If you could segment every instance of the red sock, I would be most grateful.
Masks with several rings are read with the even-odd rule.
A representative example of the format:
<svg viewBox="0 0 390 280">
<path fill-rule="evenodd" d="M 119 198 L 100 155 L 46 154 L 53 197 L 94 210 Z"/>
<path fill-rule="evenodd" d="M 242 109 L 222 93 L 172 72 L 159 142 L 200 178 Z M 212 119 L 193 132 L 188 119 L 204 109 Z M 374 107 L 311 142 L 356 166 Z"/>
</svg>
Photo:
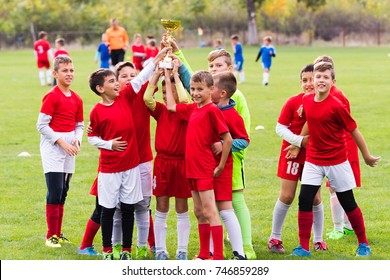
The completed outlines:
<svg viewBox="0 0 390 280">
<path fill-rule="evenodd" d="M 211 233 L 210 228 L 210 224 L 198 224 L 198 228 L 200 243 L 200 251 L 198 257 L 204 259 L 208 259 L 210 256 L 210 235 Z"/>
<path fill-rule="evenodd" d="M 311 212 L 298 211 L 298 222 L 299 236 L 300 244 L 302 248 L 308 251 L 310 251 L 310 247 L 309 243 L 310 243 L 311 232 L 313 221 L 313 214 L 312 210 Z"/>
<path fill-rule="evenodd" d="M 106 253 L 112 253 L 112 246 L 108 246 L 110 247 L 103 247 L 102 251 Z"/>
<path fill-rule="evenodd" d="M 132 249 L 130 248 L 126 248 L 122 247 L 122 252 L 128 251 L 127 252 L 131 253 Z"/>
<path fill-rule="evenodd" d="M 89 219 L 87 223 L 83 238 L 80 248 L 82 250 L 93 245 L 93 241 L 100 227 L 100 224 L 94 222 L 93 220 Z"/>
<path fill-rule="evenodd" d="M 154 225 L 153 220 L 151 213 L 150 212 L 150 214 L 149 218 L 150 217 L 149 221 L 150 219 L 150 224 L 148 236 L 148 243 L 150 248 L 153 247 L 155 247 L 154 229 Z"/>
<path fill-rule="evenodd" d="M 346 214 L 348 218 L 357 237 L 359 244 L 362 243 L 369 245 L 367 240 L 365 227 L 363 215 L 359 207 L 356 208 L 356 209 L 350 212 L 346 213 Z"/>
<path fill-rule="evenodd" d="M 213 256 L 213 260 L 224 260 L 223 251 L 223 229 L 222 225 L 217 225 L 219 226 L 214 226 L 210 227 L 211 234 L 213 242 L 214 249 Z"/>
<path fill-rule="evenodd" d="M 64 204 L 59 204 L 58 207 L 58 211 L 59 215 L 58 220 L 57 232 L 56 234 L 59 238 L 62 232 L 62 224 L 64 213 Z"/>
<path fill-rule="evenodd" d="M 46 236 L 47 239 L 57 234 L 58 221 L 59 217 L 59 213 L 58 204 L 46 204 L 46 219 L 48 230 Z"/>
</svg>

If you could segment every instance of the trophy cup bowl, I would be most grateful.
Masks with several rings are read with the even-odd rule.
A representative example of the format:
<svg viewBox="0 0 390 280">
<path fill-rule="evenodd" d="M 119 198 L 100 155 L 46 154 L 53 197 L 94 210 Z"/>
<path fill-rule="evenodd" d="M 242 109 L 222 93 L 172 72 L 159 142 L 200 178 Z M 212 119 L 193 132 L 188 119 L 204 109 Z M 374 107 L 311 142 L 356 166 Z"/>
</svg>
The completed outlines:
<svg viewBox="0 0 390 280">
<path fill-rule="evenodd" d="M 172 36 L 173 31 L 178 29 L 180 25 L 180 21 L 178 20 L 165 19 L 161 19 L 161 24 L 163 27 L 167 32 L 167 34 L 166 39 L 164 43 L 167 47 L 171 46 L 171 42 L 173 39 L 173 34 Z M 172 69 L 173 67 L 172 60 L 169 56 L 169 52 L 163 59 L 164 60 L 159 63 L 159 67 L 162 68 Z"/>
</svg>

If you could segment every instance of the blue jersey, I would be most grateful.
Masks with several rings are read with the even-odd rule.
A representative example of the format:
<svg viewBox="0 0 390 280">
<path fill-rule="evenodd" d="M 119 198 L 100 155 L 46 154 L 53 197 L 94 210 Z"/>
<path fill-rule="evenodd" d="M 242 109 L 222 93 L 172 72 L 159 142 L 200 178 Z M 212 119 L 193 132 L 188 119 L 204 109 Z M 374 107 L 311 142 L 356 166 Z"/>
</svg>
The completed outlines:
<svg viewBox="0 0 390 280">
<path fill-rule="evenodd" d="M 259 51 L 258 58 L 257 56 L 256 62 L 261 56 L 262 60 L 263 68 L 267 68 L 270 69 L 272 61 L 272 56 L 273 58 L 276 54 L 276 52 L 273 46 L 272 45 L 266 46 L 267 45 L 262 45 Z"/>
<path fill-rule="evenodd" d="M 110 58 L 110 55 L 108 46 L 104 43 L 103 42 L 99 44 L 97 51 L 98 52 L 100 56 L 100 60 L 102 61 L 106 61 L 108 62 Z"/>
<path fill-rule="evenodd" d="M 240 71 L 242 70 L 243 66 L 244 59 L 243 55 L 243 51 L 241 43 L 237 43 L 235 47 L 234 58 L 234 69 Z"/>
</svg>

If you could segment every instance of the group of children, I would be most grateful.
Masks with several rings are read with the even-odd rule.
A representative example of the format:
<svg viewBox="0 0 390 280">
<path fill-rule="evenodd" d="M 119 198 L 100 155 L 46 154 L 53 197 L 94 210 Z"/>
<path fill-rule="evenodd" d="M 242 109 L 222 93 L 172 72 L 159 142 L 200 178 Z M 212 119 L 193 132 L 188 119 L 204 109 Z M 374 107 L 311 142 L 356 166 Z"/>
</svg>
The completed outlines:
<svg viewBox="0 0 390 280">
<path fill-rule="evenodd" d="M 233 258 L 238 260 L 257 259 L 252 243 L 250 214 L 244 198 L 244 166 L 245 150 L 249 144 L 250 116 L 244 95 L 237 88 L 237 79 L 233 73 L 232 56 L 224 49 L 212 51 L 208 57 L 209 71 L 193 72 L 176 42 L 172 40 L 171 47 L 163 47 L 151 61 L 140 71 L 130 62 L 117 63 L 115 71 L 102 68 L 90 74 L 89 87 L 101 100 L 91 109 L 88 142 L 98 148 L 100 152 L 97 178 L 91 191 L 96 197 L 96 208 L 88 221 L 79 254 L 98 255 L 93 246 L 94 237 L 101 226 L 103 244 L 102 253 L 104 260 L 132 259 L 131 249 L 134 221 L 137 227 L 137 260 L 148 256 L 148 240 L 157 261 L 170 259 L 166 245 L 167 221 L 170 197 L 174 197 L 177 220 L 177 243 L 176 260 L 187 260 L 190 229 L 190 217 L 188 211 L 188 198 L 192 197 L 199 236 L 199 251 L 195 259 L 224 260 L 222 219 L 230 240 Z M 272 252 L 284 253 L 281 237 L 281 229 L 288 209 L 294 198 L 298 180 L 302 181 L 299 202 L 298 220 L 300 245 L 292 251 L 295 256 L 310 256 L 309 243 L 312 224 L 314 224 L 314 250 L 327 250 L 322 238 L 323 224 L 323 208 L 318 190 L 325 175 L 328 179 L 330 188 L 334 191 L 358 238 L 358 256 L 366 256 L 372 254 L 365 233 L 363 216 L 354 199 L 352 191 L 357 177 L 347 159 L 345 137 L 350 132 L 368 165 L 375 166 L 380 158 L 371 156 L 366 145 L 351 116 L 341 93 L 334 88 L 334 65 L 328 57 L 302 69 L 301 76 L 302 94 L 289 98 L 278 120 L 277 134 L 284 138 L 277 175 L 281 178 L 280 195 L 274 210 L 272 232 L 268 246 Z M 47 187 L 46 208 L 47 233 L 46 246 L 61 247 L 61 243 L 69 242 L 62 232 L 62 220 L 70 179 L 74 172 L 75 158 L 79 151 L 84 128 L 82 99 L 70 89 L 74 74 L 73 63 L 68 55 L 60 55 L 54 59 L 54 75 L 58 84 L 44 97 L 37 125 L 41 138 L 41 153 Z M 155 144 L 156 155 L 154 161 L 150 144 L 150 115 L 157 121 Z M 159 68 L 158 63 L 168 53 L 172 59 L 172 68 Z M 151 192 L 157 199 L 154 222 L 150 213 Z M 153 97 L 159 86 L 160 79 L 164 103 L 158 102 Z"/>
</svg>

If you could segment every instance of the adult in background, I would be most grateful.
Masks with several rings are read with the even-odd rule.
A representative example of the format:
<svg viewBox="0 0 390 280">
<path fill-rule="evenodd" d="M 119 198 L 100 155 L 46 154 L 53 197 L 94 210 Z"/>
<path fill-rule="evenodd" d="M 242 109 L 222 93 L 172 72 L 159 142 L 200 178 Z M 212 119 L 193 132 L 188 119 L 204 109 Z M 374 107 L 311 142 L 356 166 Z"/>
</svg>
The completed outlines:
<svg viewBox="0 0 390 280">
<path fill-rule="evenodd" d="M 119 26 L 116 18 L 111 19 L 111 27 L 106 30 L 107 42 L 109 47 L 112 64 L 114 66 L 119 62 L 120 62 L 124 61 L 125 53 L 128 46 L 128 35 L 126 31 L 123 27 Z"/>
</svg>

